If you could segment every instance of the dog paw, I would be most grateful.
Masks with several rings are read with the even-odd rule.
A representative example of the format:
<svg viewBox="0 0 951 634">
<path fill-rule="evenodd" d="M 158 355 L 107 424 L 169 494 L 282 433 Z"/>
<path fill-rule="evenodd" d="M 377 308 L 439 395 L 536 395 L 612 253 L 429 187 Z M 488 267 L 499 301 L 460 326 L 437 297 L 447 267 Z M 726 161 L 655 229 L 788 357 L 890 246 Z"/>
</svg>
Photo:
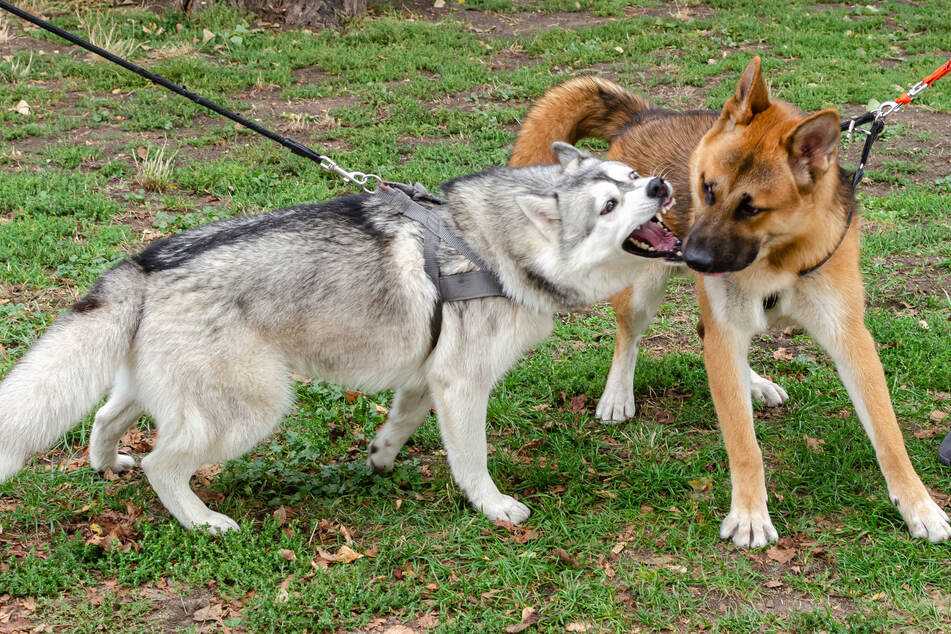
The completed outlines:
<svg viewBox="0 0 951 634">
<path fill-rule="evenodd" d="M 751 372 L 751 395 L 754 400 L 763 402 L 766 406 L 771 407 L 779 406 L 787 401 L 789 397 L 786 391 L 779 385 L 761 376 L 754 372 Z"/>
<path fill-rule="evenodd" d="M 476 508 L 488 517 L 491 521 L 502 520 L 511 522 L 514 524 L 519 524 L 523 522 L 530 516 L 531 512 L 528 507 L 511 497 L 503 494 L 499 494 L 488 500 L 484 500 L 475 504 Z"/>
<path fill-rule="evenodd" d="M 136 461 L 134 457 L 126 454 L 117 453 L 113 465 L 110 467 L 113 472 L 118 473 L 125 471 L 136 466 Z"/>
<path fill-rule="evenodd" d="M 392 472 L 397 454 L 376 439 L 369 445 L 369 454 L 367 458 L 367 465 L 370 469 L 379 474 L 386 474 Z"/>
<path fill-rule="evenodd" d="M 912 536 L 916 538 L 927 539 L 933 543 L 943 542 L 951 538 L 951 527 L 947 513 L 928 496 L 915 503 L 904 505 L 899 503 L 900 512 L 905 520 Z"/>
<path fill-rule="evenodd" d="M 226 532 L 239 530 L 239 526 L 236 522 L 226 515 L 208 510 L 206 513 L 190 522 L 188 528 L 193 529 L 206 531 L 211 534 L 221 534 Z"/>
<path fill-rule="evenodd" d="M 625 387 L 615 386 L 609 383 L 599 401 L 596 410 L 596 415 L 603 423 L 618 423 L 632 418 L 636 410 L 635 398 L 631 386 Z"/>
<path fill-rule="evenodd" d="M 724 539 L 731 539 L 736 546 L 743 548 L 756 548 L 764 546 L 778 539 L 778 534 L 771 521 L 767 509 L 746 509 L 742 510 L 732 509 L 720 525 L 720 537 Z"/>
</svg>

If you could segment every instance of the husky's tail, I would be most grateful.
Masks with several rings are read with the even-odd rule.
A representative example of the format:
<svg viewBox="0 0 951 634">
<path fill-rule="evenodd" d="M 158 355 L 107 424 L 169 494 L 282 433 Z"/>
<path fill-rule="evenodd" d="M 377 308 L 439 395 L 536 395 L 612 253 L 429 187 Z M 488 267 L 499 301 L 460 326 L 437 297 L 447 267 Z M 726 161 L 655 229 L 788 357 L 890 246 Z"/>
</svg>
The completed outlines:
<svg viewBox="0 0 951 634">
<path fill-rule="evenodd" d="M 627 91 L 619 85 L 604 79 L 586 76 L 572 79 L 547 91 L 530 110 L 519 133 L 509 165 L 515 167 L 555 163 L 556 159 L 551 149 L 552 142 L 559 141 L 574 143 L 589 136 L 612 141 L 640 112 L 651 108 L 646 100 Z"/>
<path fill-rule="evenodd" d="M 0 383 L 0 483 L 13 476 L 32 454 L 46 449 L 91 409 L 110 386 L 117 370 L 127 355 L 140 320 L 144 291 L 143 274 L 136 264 L 125 262 L 103 276 L 86 296 L 75 304 L 72 310 L 59 318 Z"/>
</svg>

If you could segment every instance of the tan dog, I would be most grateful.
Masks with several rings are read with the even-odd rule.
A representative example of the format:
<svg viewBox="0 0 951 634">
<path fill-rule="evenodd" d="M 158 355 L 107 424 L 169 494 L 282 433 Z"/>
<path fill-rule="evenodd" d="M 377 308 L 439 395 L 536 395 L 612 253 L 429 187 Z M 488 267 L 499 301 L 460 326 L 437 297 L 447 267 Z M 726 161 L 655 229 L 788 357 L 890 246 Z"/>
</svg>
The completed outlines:
<svg viewBox="0 0 951 634">
<path fill-rule="evenodd" d="M 792 321 L 804 327 L 832 357 L 877 455 L 891 498 L 914 536 L 938 542 L 951 537 L 947 514 L 934 502 L 911 464 L 894 413 L 874 341 L 864 324 L 864 291 L 859 268 L 859 222 L 853 219 L 855 200 L 849 177 L 837 164 L 840 116 L 833 108 L 804 116 L 793 105 L 770 98 L 757 57 L 749 64 L 720 113 L 701 111 L 678 113 L 653 109 L 642 99 L 605 80 L 579 77 L 547 92 L 531 110 L 520 133 L 510 163 L 514 165 L 554 162 L 549 148 L 553 140 L 576 141 L 589 135 L 609 140 L 608 158 L 628 163 L 640 172 L 662 174 L 673 184 L 678 203 L 664 221 L 685 238 L 684 260 L 695 272 L 701 311 L 701 334 L 710 388 L 729 458 L 732 484 L 731 510 L 722 523 L 720 534 L 740 546 L 761 546 L 778 539 L 767 510 L 767 494 L 762 457 L 755 437 L 750 393 L 770 401 L 785 401 L 785 392 L 751 372 L 747 360 L 751 336 L 774 324 Z M 633 415 L 632 381 L 638 341 L 663 297 L 663 288 L 673 267 L 649 264 L 633 271 L 632 289 L 612 298 L 619 324 L 612 370 L 598 412 L 602 419 Z"/>
</svg>

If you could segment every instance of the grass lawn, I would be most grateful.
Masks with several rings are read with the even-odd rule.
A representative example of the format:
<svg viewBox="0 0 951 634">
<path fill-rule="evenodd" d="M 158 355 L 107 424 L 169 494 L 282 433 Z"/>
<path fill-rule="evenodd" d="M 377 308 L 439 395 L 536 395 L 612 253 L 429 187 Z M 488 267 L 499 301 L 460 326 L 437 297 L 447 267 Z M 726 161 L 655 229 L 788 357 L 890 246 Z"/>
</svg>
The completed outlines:
<svg viewBox="0 0 951 634">
<path fill-rule="evenodd" d="M 0 632 L 15 631 L 371 631 L 498 632 L 522 622 L 542 631 L 771 630 L 949 631 L 951 622 L 951 547 L 912 540 L 889 500 L 871 447 L 827 358 L 799 331 L 774 332 L 754 345 L 753 367 L 785 385 L 792 399 L 785 407 L 756 412 L 779 546 L 745 553 L 718 539 L 717 528 L 729 505 L 729 476 L 695 333 L 696 309 L 688 279 L 679 279 L 643 343 L 636 380 L 637 416 L 624 425 L 601 426 L 593 415 L 613 349 L 613 317 L 605 306 L 561 318 L 553 336 L 519 364 L 496 390 L 489 407 L 490 470 L 501 488 L 529 504 L 534 514 L 523 528 L 496 527 L 468 507 L 451 481 L 434 421 L 423 426 L 388 478 L 370 474 L 363 464 L 368 440 L 384 419 L 390 394 L 360 394 L 317 383 L 298 384 L 298 406 L 277 435 L 240 460 L 202 469 L 193 482 L 203 500 L 242 523 L 241 531 L 218 538 L 184 531 L 164 510 L 139 470 L 100 478 L 84 461 L 91 416 L 0 489 Z M 328 152 L 346 166 L 432 186 L 449 177 L 505 162 L 521 115 L 548 86 L 583 72 L 610 77 L 671 107 L 718 107 L 752 54 L 760 53 L 774 94 L 810 110 L 833 104 L 858 113 L 870 99 L 888 100 L 948 57 L 951 29 L 945 0 L 845 4 L 771 0 L 662 3 L 615 0 L 448 0 L 447 5 L 382 3 L 342 32 L 283 31 L 219 5 L 187 17 L 160 2 L 76 14 L 96 2 L 29 0 L 60 25 L 98 36 L 169 77 Z M 34 29 L 6 18 L 0 24 L 0 375 L 6 373 L 45 327 L 109 266 L 158 237 L 217 219 L 330 197 L 347 189 L 314 165 Z M 951 420 L 940 418 L 951 409 L 951 77 L 894 117 L 862 187 L 868 323 L 879 345 L 895 406 L 914 464 L 938 501 L 948 508 L 951 472 L 934 453 Z M 146 419 L 122 443 L 141 457 L 154 439 Z M 858 143 L 844 151 L 854 161 Z"/>
</svg>

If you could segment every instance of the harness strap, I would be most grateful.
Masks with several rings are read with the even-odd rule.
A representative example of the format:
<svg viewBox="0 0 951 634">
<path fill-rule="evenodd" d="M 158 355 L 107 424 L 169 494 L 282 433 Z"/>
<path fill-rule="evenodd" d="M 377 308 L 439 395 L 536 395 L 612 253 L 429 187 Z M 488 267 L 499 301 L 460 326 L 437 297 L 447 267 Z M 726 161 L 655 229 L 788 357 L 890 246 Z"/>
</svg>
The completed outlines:
<svg viewBox="0 0 951 634">
<path fill-rule="evenodd" d="M 498 277 L 467 243 L 444 223 L 440 216 L 417 201 L 424 200 L 438 205 L 444 202 L 431 195 L 420 184 L 412 185 L 386 183 L 382 185 L 377 195 L 390 195 L 396 197 L 402 208 L 402 214 L 423 226 L 423 248 L 424 270 L 436 289 L 437 297 L 431 322 L 432 348 L 436 347 L 441 333 L 443 303 L 491 297 L 505 297 L 504 290 Z M 478 270 L 443 276 L 439 264 L 439 244 L 443 242 L 477 266 Z"/>
</svg>

